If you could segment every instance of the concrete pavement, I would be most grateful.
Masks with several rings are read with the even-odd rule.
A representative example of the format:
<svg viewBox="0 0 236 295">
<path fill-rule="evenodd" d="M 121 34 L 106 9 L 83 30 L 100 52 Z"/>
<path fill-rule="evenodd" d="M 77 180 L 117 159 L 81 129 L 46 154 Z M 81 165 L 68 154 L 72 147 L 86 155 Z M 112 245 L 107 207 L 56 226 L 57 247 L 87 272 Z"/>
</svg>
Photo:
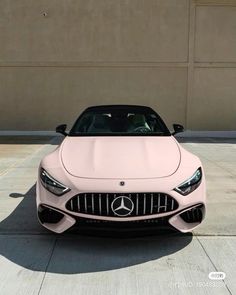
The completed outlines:
<svg viewBox="0 0 236 295">
<path fill-rule="evenodd" d="M 0 295 L 31 294 L 74 294 L 78 295 L 115 294 L 123 295 L 138 294 L 146 294 L 150 295 L 159 294 L 236 294 L 236 226 L 236 139 L 192 138 L 179 139 L 185 148 L 195 153 L 201 158 L 206 172 L 208 201 L 207 217 L 203 224 L 191 235 L 182 235 L 170 234 L 132 238 L 116 238 L 85 236 L 69 232 L 62 235 L 55 235 L 42 228 L 37 222 L 35 206 L 35 184 L 38 164 L 42 157 L 55 148 L 60 139 L 51 137 L 0 137 Z M 222 271 L 226 273 L 225 281 L 213 281 L 208 278 L 208 274 L 213 271 Z"/>
</svg>

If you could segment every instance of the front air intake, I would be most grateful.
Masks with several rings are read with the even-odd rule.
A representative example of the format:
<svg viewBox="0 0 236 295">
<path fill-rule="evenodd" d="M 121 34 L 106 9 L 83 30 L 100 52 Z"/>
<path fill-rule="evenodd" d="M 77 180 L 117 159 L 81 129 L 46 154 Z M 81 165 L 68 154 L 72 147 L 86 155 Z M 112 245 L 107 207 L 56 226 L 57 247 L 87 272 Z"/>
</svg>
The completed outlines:
<svg viewBox="0 0 236 295">
<path fill-rule="evenodd" d="M 63 214 L 55 210 L 54 210 L 42 205 L 40 205 L 38 209 L 38 217 L 41 223 L 49 223 L 54 224 L 59 222 L 64 216 Z"/>
<path fill-rule="evenodd" d="M 204 206 L 203 205 L 199 205 L 199 206 L 192 208 L 191 209 L 184 212 L 180 214 L 181 218 L 187 223 L 192 223 L 201 222 L 203 219 L 204 210 Z"/>
</svg>

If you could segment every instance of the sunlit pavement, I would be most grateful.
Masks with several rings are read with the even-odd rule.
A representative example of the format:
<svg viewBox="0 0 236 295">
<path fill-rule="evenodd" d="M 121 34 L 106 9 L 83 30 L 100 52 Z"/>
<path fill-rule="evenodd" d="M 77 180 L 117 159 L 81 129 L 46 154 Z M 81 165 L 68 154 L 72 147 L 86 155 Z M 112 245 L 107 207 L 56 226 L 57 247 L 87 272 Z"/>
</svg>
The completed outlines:
<svg viewBox="0 0 236 295">
<path fill-rule="evenodd" d="M 236 294 L 236 157 L 236 139 L 192 138 L 179 139 L 185 148 L 201 157 L 206 172 L 208 204 L 206 221 L 192 234 L 186 235 L 166 234 L 132 238 L 116 238 L 87 236 L 69 232 L 62 235 L 56 235 L 41 227 L 37 221 L 35 205 L 35 185 L 38 165 L 41 158 L 56 147 L 61 138 L 45 137 L 0 137 L 0 295 L 55 294 L 97 295 L 116 294 L 122 295 L 129 294 L 191 294 Z M 227 277 L 223 280 L 212 280 L 208 278 L 209 272 L 223 271 Z"/>
</svg>

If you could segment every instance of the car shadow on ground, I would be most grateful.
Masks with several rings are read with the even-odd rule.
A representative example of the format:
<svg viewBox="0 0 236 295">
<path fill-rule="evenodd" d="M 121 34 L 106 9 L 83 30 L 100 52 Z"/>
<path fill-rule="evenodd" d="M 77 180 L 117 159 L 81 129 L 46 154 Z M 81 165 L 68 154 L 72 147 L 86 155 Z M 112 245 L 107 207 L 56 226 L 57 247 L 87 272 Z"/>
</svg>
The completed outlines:
<svg viewBox="0 0 236 295">
<path fill-rule="evenodd" d="M 35 184 L 24 196 L 22 200 L 12 213 L 5 219 L 0 222 L 0 255 L 20 266 L 35 271 L 46 271 L 52 273 L 69 274 L 98 272 L 118 269 L 136 265 L 158 259 L 172 254 L 179 251 L 187 246 L 192 240 L 192 234 L 183 235 L 170 232 L 160 233 L 144 236 L 140 236 L 130 238 L 127 234 L 125 238 L 118 235 L 110 237 L 87 235 L 82 234 L 77 230 L 72 230 L 60 235 L 54 234 L 46 230 L 39 224 L 36 216 L 35 193 Z M 22 197 L 22 195 L 14 192 L 7 197 L 15 198 Z"/>
<path fill-rule="evenodd" d="M 176 137 L 175 135 L 176 140 L 180 143 L 195 143 L 212 144 L 236 144 L 236 138 L 234 137 L 230 138 L 220 137 L 216 138 L 212 137 L 182 137 L 180 132 Z"/>
</svg>

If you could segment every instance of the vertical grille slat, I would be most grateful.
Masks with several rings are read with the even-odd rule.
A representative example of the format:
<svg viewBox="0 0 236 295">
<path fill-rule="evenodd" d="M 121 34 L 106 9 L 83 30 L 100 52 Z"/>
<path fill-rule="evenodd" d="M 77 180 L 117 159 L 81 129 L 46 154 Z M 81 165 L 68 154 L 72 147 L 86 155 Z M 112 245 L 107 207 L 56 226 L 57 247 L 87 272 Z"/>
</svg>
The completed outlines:
<svg viewBox="0 0 236 295">
<path fill-rule="evenodd" d="M 160 194 L 158 192 L 158 206 L 157 213 L 159 213 L 160 207 Z"/>
<path fill-rule="evenodd" d="M 92 214 L 94 214 L 94 195 L 92 192 L 91 196 L 92 208 Z"/>
<path fill-rule="evenodd" d="M 73 199 L 71 199 L 70 204 L 72 212 L 73 210 L 74 212 L 73 203 Z"/>
<path fill-rule="evenodd" d="M 138 207 L 139 203 L 138 205 L 139 201 L 139 196 L 137 192 L 136 197 L 136 215 L 138 216 L 139 215 L 138 212 Z"/>
<path fill-rule="evenodd" d="M 194 210 L 195 215 L 195 219 L 198 220 L 199 220 L 199 210 Z"/>
<path fill-rule="evenodd" d="M 143 215 L 147 214 L 146 213 L 146 195 L 144 192 L 144 196 L 143 207 Z"/>
<path fill-rule="evenodd" d="M 174 206 L 174 200 L 172 198 L 171 203 L 171 212 L 173 210 Z"/>
<path fill-rule="evenodd" d="M 167 195 L 165 195 L 165 208 L 164 210 L 166 213 L 167 209 Z"/>
<path fill-rule="evenodd" d="M 84 203 L 85 209 L 85 213 L 87 213 L 87 195 L 85 193 L 84 201 L 85 205 Z"/>
<path fill-rule="evenodd" d="M 67 202 L 66 207 L 69 211 L 92 215 L 118 217 L 113 211 L 111 207 L 113 201 L 118 197 L 123 196 L 127 198 L 133 202 L 133 211 L 128 215 L 129 217 L 136 216 L 142 216 L 170 212 L 178 208 L 178 204 L 176 200 L 170 196 L 166 194 L 162 193 L 101 193 L 91 193 L 81 193 L 73 197 Z M 191 216 L 188 217 L 194 219 L 199 219 L 199 212 L 197 211 L 195 212 L 191 212 Z"/>
<path fill-rule="evenodd" d="M 109 195 L 107 192 L 106 197 L 106 207 L 107 215 L 109 215 Z"/>
<path fill-rule="evenodd" d="M 99 194 L 99 215 L 102 215 L 101 200 L 101 194 Z"/>
<path fill-rule="evenodd" d="M 78 195 L 77 199 L 78 211 L 79 213 L 80 211 L 80 197 Z"/>
<path fill-rule="evenodd" d="M 153 212 L 153 192 L 151 195 L 151 203 L 150 214 L 154 213 Z"/>
</svg>

